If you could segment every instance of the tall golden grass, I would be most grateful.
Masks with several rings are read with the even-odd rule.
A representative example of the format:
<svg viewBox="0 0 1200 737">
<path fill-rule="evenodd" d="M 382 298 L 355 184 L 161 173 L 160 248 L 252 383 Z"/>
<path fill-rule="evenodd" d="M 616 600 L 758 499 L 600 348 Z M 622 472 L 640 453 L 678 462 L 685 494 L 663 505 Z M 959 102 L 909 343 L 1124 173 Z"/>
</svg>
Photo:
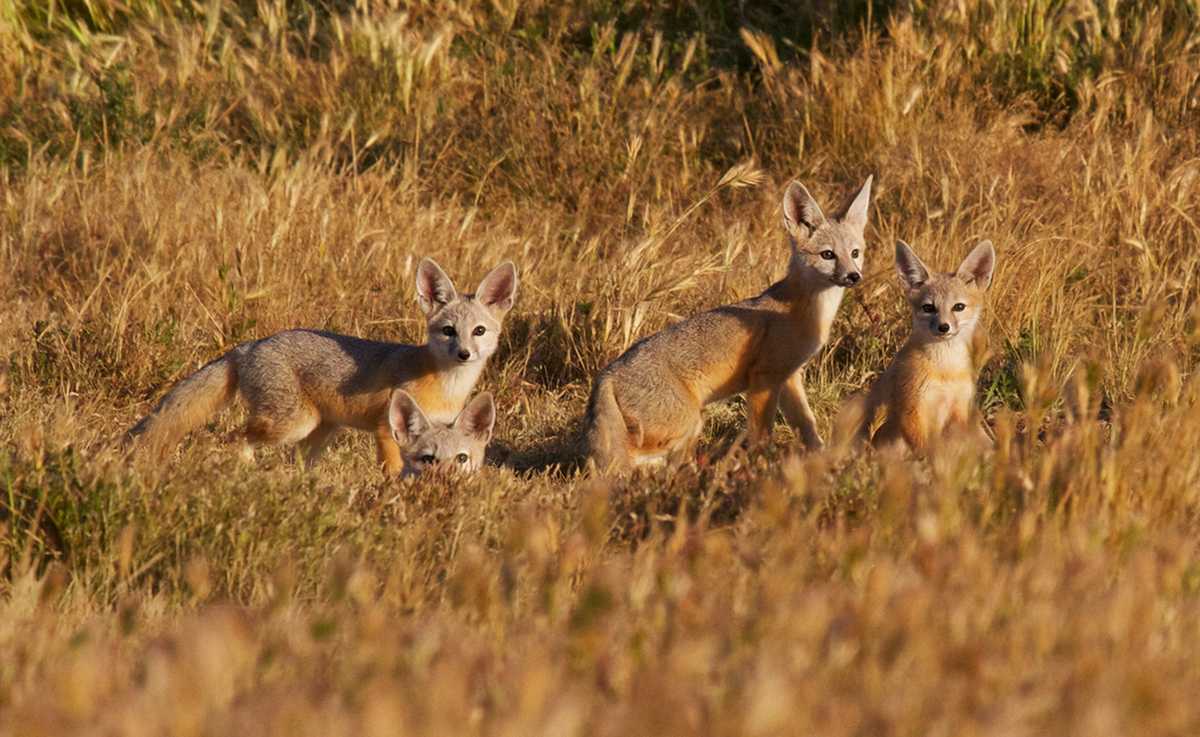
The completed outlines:
<svg viewBox="0 0 1200 737">
<path fill-rule="evenodd" d="M 0 0 L 0 359 L 0 653 L 0 735 L 139 734 L 1187 735 L 1200 730 L 1200 379 L 1200 139 L 1200 9 L 1193 0 L 1127 3 L 1053 0 L 881 3 L 424 2 L 133 2 Z M 995 453 L 889 466 L 836 449 L 804 456 L 782 425 L 772 447 L 610 485 L 575 475 L 576 433 L 592 375 L 634 340 L 694 311 L 759 292 L 786 264 L 777 199 L 793 177 L 831 203 L 875 173 L 865 285 L 847 300 L 808 386 L 826 434 L 840 402 L 882 369 L 909 329 L 889 257 L 898 236 L 945 269 L 981 237 L 996 242 L 999 266 L 987 309 L 992 356 L 980 374 L 980 401 L 998 439 Z M 175 380 L 236 343 L 298 325 L 411 342 L 423 339 L 412 284 L 416 261 L 429 254 L 466 285 L 503 257 L 519 262 L 523 289 L 482 385 L 499 398 L 496 464 L 470 480 L 382 481 L 365 437 L 347 433 L 315 471 L 301 471 L 285 449 L 246 469 L 221 442 L 236 412 L 193 435 L 165 465 L 120 458 L 108 444 Z M 706 447 L 720 449 L 743 423 L 737 402 L 713 410 Z"/>
</svg>

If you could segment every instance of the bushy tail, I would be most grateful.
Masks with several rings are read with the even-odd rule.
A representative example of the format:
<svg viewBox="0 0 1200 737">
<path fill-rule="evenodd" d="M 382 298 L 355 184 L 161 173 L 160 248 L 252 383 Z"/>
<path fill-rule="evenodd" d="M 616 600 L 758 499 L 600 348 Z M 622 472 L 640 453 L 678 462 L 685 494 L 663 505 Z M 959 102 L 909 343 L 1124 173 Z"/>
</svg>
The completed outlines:
<svg viewBox="0 0 1200 737">
<path fill-rule="evenodd" d="M 631 465 L 631 459 L 628 451 L 629 429 L 627 422 L 616 400 L 611 382 L 602 377 L 597 383 L 592 394 L 588 410 L 586 435 L 588 456 L 595 466 L 595 470 L 604 473 L 620 473 L 628 470 Z"/>
<path fill-rule="evenodd" d="M 150 448 L 155 452 L 162 452 L 178 443 L 185 435 L 232 401 L 238 386 L 235 349 L 204 366 L 172 387 L 151 412 L 126 433 L 126 444 L 137 444 Z"/>
</svg>

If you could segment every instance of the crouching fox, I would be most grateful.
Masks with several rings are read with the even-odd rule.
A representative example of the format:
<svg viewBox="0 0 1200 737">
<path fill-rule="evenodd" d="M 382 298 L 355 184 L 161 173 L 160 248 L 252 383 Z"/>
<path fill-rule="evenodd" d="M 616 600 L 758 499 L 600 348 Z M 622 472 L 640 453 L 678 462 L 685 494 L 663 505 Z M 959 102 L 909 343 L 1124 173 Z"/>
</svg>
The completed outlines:
<svg viewBox="0 0 1200 737">
<path fill-rule="evenodd" d="M 451 423 L 441 422 L 429 419 L 415 399 L 403 390 L 395 390 L 389 406 L 388 420 L 393 436 L 401 448 L 404 476 L 416 475 L 429 470 L 440 469 L 468 473 L 478 470 L 483 464 L 487 445 L 492 436 L 496 413 L 492 394 L 485 392 L 472 399 Z"/>
</svg>

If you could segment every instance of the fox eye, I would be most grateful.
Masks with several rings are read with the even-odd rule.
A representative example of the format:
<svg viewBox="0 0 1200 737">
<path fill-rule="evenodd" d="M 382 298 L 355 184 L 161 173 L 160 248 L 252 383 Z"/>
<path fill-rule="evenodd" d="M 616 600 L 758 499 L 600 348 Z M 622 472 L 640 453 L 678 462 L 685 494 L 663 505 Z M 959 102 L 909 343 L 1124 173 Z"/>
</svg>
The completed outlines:
<svg viewBox="0 0 1200 737">
<path fill-rule="evenodd" d="M 932 303 L 927 303 L 922 305 L 922 310 L 924 313 L 931 314 L 937 311 L 935 307 Z"/>
<path fill-rule="evenodd" d="M 964 303 L 957 303 L 953 305 L 953 311 L 958 312 L 965 310 L 966 306 Z"/>
<path fill-rule="evenodd" d="M 835 253 L 831 250 L 828 249 L 821 252 L 820 255 L 823 259 L 828 260 L 834 260 L 836 257 Z"/>
<path fill-rule="evenodd" d="M 436 461 L 436 457 L 432 454 L 424 454 L 417 459 L 424 464 L 431 464 Z"/>
<path fill-rule="evenodd" d="M 473 335 L 477 337 L 483 335 L 486 331 L 485 327 L 481 325 L 474 328 Z"/>
<path fill-rule="evenodd" d="M 456 457 L 457 463 L 461 465 L 467 463 L 469 459 L 468 453 L 459 453 Z"/>
<path fill-rule="evenodd" d="M 456 335 L 456 330 L 452 325 L 443 326 L 441 330 L 442 334 L 448 337 L 452 337 Z"/>
<path fill-rule="evenodd" d="M 859 249 L 853 249 L 851 254 L 852 258 L 856 259 L 858 258 L 860 253 Z"/>
</svg>

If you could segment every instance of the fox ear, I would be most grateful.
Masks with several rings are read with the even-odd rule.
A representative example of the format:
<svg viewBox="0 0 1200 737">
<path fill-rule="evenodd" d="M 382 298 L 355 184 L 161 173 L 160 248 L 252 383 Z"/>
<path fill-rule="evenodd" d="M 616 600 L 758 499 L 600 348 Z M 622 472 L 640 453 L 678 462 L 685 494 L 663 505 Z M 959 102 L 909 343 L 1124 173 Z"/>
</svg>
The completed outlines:
<svg viewBox="0 0 1200 737">
<path fill-rule="evenodd" d="M 494 400 L 491 392 L 485 392 L 478 395 L 467 404 L 455 420 L 454 424 L 468 434 L 481 438 L 485 443 L 491 441 L 496 415 Z"/>
<path fill-rule="evenodd" d="M 818 204 L 805 187 L 799 181 L 792 181 L 786 189 L 783 200 L 783 209 L 784 227 L 791 237 L 798 241 L 806 241 L 816 229 L 825 223 L 826 219 Z"/>
<path fill-rule="evenodd" d="M 429 258 L 424 258 L 420 263 L 417 270 L 416 285 L 419 304 L 423 312 L 428 315 L 438 308 L 443 307 L 453 301 L 457 296 L 456 290 L 451 280 L 435 261 Z"/>
<path fill-rule="evenodd" d="M 393 436 L 397 442 L 403 445 L 425 432 L 431 425 L 429 421 L 415 400 L 406 392 L 402 390 L 395 390 L 392 395 L 389 405 L 388 418 L 390 428 Z"/>
<path fill-rule="evenodd" d="M 840 219 L 844 223 L 856 228 L 860 232 L 864 230 L 867 223 L 870 198 L 873 179 L 873 175 L 869 175 L 857 194 L 848 206 Z"/>
<path fill-rule="evenodd" d="M 489 308 L 501 317 L 513 307 L 519 280 L 516 268 L 512 261 L 506 261 L 493 269 L 481 282 L 476 292 L 475 296 L 478 301 Z"/>
<path fill-rule="evenodd" d="M 895 250 L 895 263 L 898 274 L 909 289 L 917 289 L 929 279 L 929 271 L 910 246 L 901 240 L 897 240 Z"/>
<path fill-rule="evenodd" d="M 990 286 L 995 264 L 995 250 L 990 240 L 984 240 L 973 249 L 959 266 L 956 274 L 959 278 L 985 290 Z"/>
</svg>

